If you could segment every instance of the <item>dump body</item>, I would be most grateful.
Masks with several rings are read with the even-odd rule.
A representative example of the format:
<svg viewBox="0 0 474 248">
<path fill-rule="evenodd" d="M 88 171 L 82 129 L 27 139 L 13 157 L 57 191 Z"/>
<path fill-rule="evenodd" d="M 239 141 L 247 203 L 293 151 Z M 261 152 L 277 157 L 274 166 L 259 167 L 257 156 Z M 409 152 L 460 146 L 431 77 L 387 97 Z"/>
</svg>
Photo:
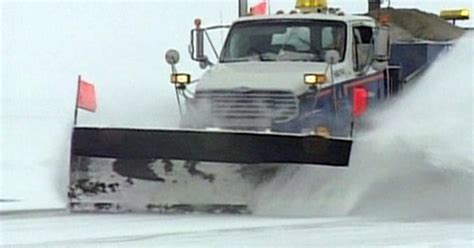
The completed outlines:
<svg viewBox="0 0 474 248">
<path fill-rule="evenodd" d="M 391 49 L 391 55 L 390 64 L 402 68 L 401 75 L 401 80 L 409 80 L 420 73 L 435 61 L 439 54 L 446 50 L 452 44 L 448 42 L 433 42 L 425 41 L 423 42 L 397 42 L 392 44 Z"/>
</svg>

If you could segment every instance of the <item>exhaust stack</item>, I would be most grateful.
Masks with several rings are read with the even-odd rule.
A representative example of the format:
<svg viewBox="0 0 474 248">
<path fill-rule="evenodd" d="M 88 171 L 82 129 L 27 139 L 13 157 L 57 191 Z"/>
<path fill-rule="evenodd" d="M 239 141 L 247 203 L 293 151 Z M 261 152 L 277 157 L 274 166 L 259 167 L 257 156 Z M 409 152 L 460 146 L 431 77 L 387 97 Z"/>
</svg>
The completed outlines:
<svg viewBox="0 0 474 248">
<path fill-rule="evenodd" d="M 239 17 L 247 16 L 248 14 L 248 1 L 246 0 L 240 0 L 238 1 L 239 7 L 238 9 L 239 13 Z"/>
<path fill-rule="evenodd" d="M 369 12 L 374 11 L 380 9 L 380 8 L 382 1 L 383 0 L 368 0 L 368 6 L 369 10 L 368 10 Z"/>
</svg>

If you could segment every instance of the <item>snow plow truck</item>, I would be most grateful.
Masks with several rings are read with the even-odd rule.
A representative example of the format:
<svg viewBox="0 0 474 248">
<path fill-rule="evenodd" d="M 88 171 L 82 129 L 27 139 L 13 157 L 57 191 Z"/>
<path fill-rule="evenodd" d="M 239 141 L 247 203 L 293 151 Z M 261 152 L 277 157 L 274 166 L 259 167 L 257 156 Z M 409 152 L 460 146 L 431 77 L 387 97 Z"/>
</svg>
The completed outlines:
<svg viewBox="0 0 474 248">
<path fill-rule="evenodd" d="M 179 53 L 171 49 L 165 55 L 171 69 L 170 80 L 176 91 L 176 95 L 182 116 L 179 129 L 111 128 L 74 126 L 71 148 L 69 196 L 70 211 L 150 211 L 162 213 L 178 213 L 200 211 L 216 213 L 251 213 L 248 202 L 255 187 L 271 179 L 282 168 L 290 166 L 330 166 L 344 168 L 349 165 L 354 130 L 363 114 L 400 91 L 403 85 L 428 65 L 449 44 L 432 42 L 391 44 L 389 27 L 371 17 L 363 15 L 349 15 L 327 6 L 326 1 L 297 0 L 296 9 L 288 13 L 279 12 L 271 15 L 249 15 L 246 1 L 239 1 L 240 16 L 232 25 L 203 27 L 200 19 L 195 20 L 195 28 L 191 30 L 190 55 L 206 71 L 199 80 L 192 80 L 189 74 L 178 72 L 176 65 L 179 60 Z M 228 27 L 228 33 L 220 53 L 217 52 L 207 32 Z M 207 56 L 216 53 L 216 62 Z"/>
</svg>

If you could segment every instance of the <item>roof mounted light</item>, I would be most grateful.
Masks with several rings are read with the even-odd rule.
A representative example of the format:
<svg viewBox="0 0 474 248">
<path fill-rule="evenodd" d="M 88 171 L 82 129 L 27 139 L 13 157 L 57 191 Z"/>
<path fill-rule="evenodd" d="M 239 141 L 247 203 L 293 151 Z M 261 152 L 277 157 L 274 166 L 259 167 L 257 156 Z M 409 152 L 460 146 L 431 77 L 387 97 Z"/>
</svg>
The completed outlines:
<svg viewBox="0 0 474 248">
<path fill-rule="evenodd" d="M 312 12 L 316 12 L 318 13 L 322 12 L 326 12 L 328 7 L 327 2 L 327 0 L 297 0 L 295 8 L 299 10 L 304 13 Z"/>
<path fill-rule="evenodd" d="M 460 9 L 456 10 L 444 10 L 440 12 L 440 17 L 446 20 L 455 20 L 453 19 L 460 20 L 468 20 L 470 17 L 470 13 L 469 9 Z"/>
</svg>

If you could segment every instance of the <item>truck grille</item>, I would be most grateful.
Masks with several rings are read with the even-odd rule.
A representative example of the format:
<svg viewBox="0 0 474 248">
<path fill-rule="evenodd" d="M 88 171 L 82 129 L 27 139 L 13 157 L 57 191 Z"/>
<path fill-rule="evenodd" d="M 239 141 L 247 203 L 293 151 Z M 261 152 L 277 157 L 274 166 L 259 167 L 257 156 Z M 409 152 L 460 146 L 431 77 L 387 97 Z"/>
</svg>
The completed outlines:
<svg viewBox="0 0 474 248">
<path fill-rule="evenodd" d="M 297 99 L 293 93 L 289 91 L 267 90 L 213 90 L 209 91 L 198 91 L 195 96 L 198 104 L 203 103 L 209 105 L 207 108 L 210 113 L 210 121 L 214 127 L 231 128 L 248 128 L 252 129 L 259 128 L 270 128 L 273 122 L 285 122 L 290 120 L 298 114 L 298 104 Z"/>
</svg>

